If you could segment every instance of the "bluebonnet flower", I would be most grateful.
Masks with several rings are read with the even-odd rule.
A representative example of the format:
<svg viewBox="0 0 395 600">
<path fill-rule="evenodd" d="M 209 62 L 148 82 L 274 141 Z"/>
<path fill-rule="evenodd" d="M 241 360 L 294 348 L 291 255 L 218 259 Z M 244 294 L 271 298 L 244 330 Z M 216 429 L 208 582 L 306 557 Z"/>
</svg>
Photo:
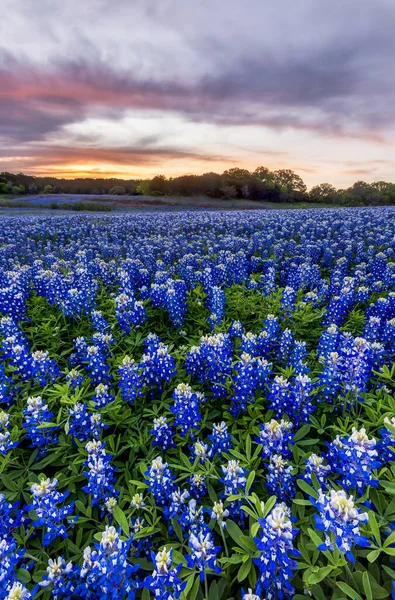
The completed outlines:
<svg viewBox="0 0 395 600">
<path fill-rule="evenodd" d="M 277 418 L 282 416 L 282 414 L 286 414 L 290 407 L 291 401 L 290 403 L 291 386 L 290 382 L 282 376 L 276 376 L 273 381 L 270 387 L 267 397 L 269 401 L 269 410 L 274 410 Z"/>
<path fill-rule="evenodd" d="M 31 492 L 33 496 L 33 503 L 25 508 L 27 511 L 34 510 L 36 515 L 34 522 L 35 527 L 42 527 L 44 531 L 43 546 L 47 546 L 58 537 L 63 538 L 67 538 L 67 527 L 63 521 L 73 513 L 74 501 L 64 506 L 63 504 L 69 495 L 69 491 L 62 493 L 56 490 L 58 483 L 57 479 L 52 480 L 43 478 L 38 484 L 33 484 L 31 488 Z"/>
<path fill-rule="evenodd" d="M 151 552 L 152 561 L 155 565 L 155 569 L 151 575 L 144 579 L 142 586 L 149 589 L 157 600 L 178 600 L 186 585 L 186 582 L 182 582 L 178 575 L 182 567 L 182 563 L 171 569 L 173 562 L 172 549 L 167 550 L 165 547 L 155 555 L 155 553 Z"/>
<path fill-rule="evenodd" d="M 244 327 L 241 323 L 240 321 L 236 320 L 237 321 L 233 321 L 228 331 L 228 335 L 230 339 L 233 339 L 237 337 L 241 337 L 244 332 Z"/>
<path fill-rule="evenodd" d="M 209 445 L 197 439 L 189 447 L 191 451 L 191 462 L 194 462 L 195 458 L 199 459 L 200 463 L 203 463 L 211 457 Z"/>
<path fill-rule="evenodd" d="M 44 402 L 41 396 L 29 397 L 27 400 L 27 408 L 23 410 L 23 414 L 24 418 L 23 423 L 23 427 L 26 431 L 27 437 L 31 439 L 31 448 L 40 448 L 40 454 L 43 455 L 46 453 L 46 449 L 49 444 L 56 443 L 58 439 L 57 432 L 59 427 L 55 425 L 46 427 L 42 427 L 45 423 L 49 423 L 53 417 L 53 413 L 49 411 L 48 407 Z"/>
<path fill-rule="evenodd" d="M 171 425 L 168 421 L 166 417 L 162 416 L 154 419 L 153 424 L 153 429 L 150 430 L 151 435 L 155 436 L 155 438 L 152 442 L 153 446 L 159 446 L 164 452 L 168 449 L 177 446 L 173 440 L 175 433 Z"/>
<path fill-rule="evenodd" d="M 103 408 L 108 404 L 114 401 L 114 397 L 110 394 L 108 385 L 101 383 L 96 386 L 95 390 L 95 394 L 92 399 L 95 403 L 96 408 Z"/>
<path fill-rule="evenodd" d="M 198 473 L 194 473 L 189 477 L 190 490 L 191 496 L 196 499 L 199 500 L 208 494 L 208 489 L 206 483 L 206 475 Z"/>
<path fill-rule="evenodd" d="M 18 598 L 17 593 L 24 590 L 24 586 L 16 580 L 16 573 L 23 555 L 23 551 L 17 550 L 17 545 L 12 537 L 5 537 L 0 540 L 0 600 L 7 599 L 12 590 L 16 599 Z M 29 598 L 29 595 L 24 597 Z"/>
<path fill-rule="evenodd" d="M 302 422 L 308 422 L 311 414 L 316 410 L 316 406 L 312 402 L 310 395 L 313 387 L 311 379 L 306 375 L 297 375 L 293 381 L 293 386 L 291 394 L 291 403 L 287 412 L 290 418 L 294 423 L 297 428 Z"/>
<path fill-rule="evenodd" d="M 39 584 L 41 588 L 51 587 L 51 599 L 56 600 L 61 600 L 64 598 L 72 597 L 78 581 L 76 569 L 73 566 L 72 562 L 67 563 L 61 555 L 54 560 L 52 559 L 48 559 L 47 573 Z"/>
<path fill-rule="evenodd" d="M 84 377 L 77 369 L 72 369 L 67 373 L 66 378 L 67 382 L 68 381 L 71 388 L 74 391 L 79 387 L 81 386 L 85 378 Z"/>
<path fill-rule="evenodd" d="M 146 507 L 145 506 L 144 498 L 142 494 L 137 493 L 135 494 L 134 494 L 131 500 L 131 505 L 134 509 L 139 510 L 142 508 Z"/>
<path fill-rule="evenodd" d="M 174 358 L 170 354 L 167 346 L 160 342 L 142 356 L 140 366 L 142 373 L 143 381 L 148 388 L 155 388 L 162 391 L 165 383 L 169 383 L 176 373 L 177 372 Z"/>
<path fill-rule="evenodd" d="M 289 360 L 289 365 L 292 366 L 295 372 L 302 375 L 308 373 L 309 369 L 304 359 L 306 358 L 307 354 L 306 342 L 299 341 L 295 341 Z"/>
<path fill-rule="evenodd" d="M 9 418 L 9 414 L 5 413 L 4 411 L 0 410 L 0 454 L 4 455 L 10 450 L 18 445 L 17 441 L 12 442 L 11 438 L 11 434 L 8 429 L 10 423 Z"/>
<path fill-rule="evenodd" d="M 11 405 L 13 402 L 15 394 L 17 387 L 13 379 L 6 374 L 5 369 L 3 364 L 0 364 L 0 404 L 4 404 L 7 406 Z"/>
<path fill-rule="evenodd" d="M 86 445 L 86 450 L 88 453 L 88 458 L 83 464 L 88 467 L 88 471 L 83 472 L 83 476 L 88 477 L 88 485 L 82 488 L 84 492 L 91 495 L 92 506 L 102 505 L 107 501 L 109 497 L 117 497 L 118 493 L 114 487 L 114 483 L 115 479 L 114 474 L 115 469 L 111 464 L 111 456 L 106 454 L 103 442 L 97 440 L 89 441 Z"/>
<path fill-rule="evenodd" d="M 169 500 L 169 506 L 165 508 L 165 518 L 172 519 L 176 517 L 181 526 L 185 526 L 186 522 L 185 514 L 188 502 L 190 498 L 190 494 L 188 490 L 182 490 L 181 488 L 177 488 L 171 492 Z"/>
<path fill-rule="evenodd" d="M 116 316 L 119 324 L 121 328 L 126 334 L 130 333 L 132 326 L 138 326 L 142 324 L 146 321 L 147 317 L 143 302 L 135 300 L 134 296 L 122 293 L 115 298 Z"/>
<path fill-rule="evenodd" d="M 103 317 L 102 311 L 98 310 L 93 310 L 90 315 L 91 321 L 94 328 L 96 330 L 99 332 L 103 333 L 108 330 L 110 326 L 109 325 L 108 321 Z"/>
<path fill-rule="evenodd" d="M 222 501 L 219 501 L 214 503 L 213 508 L 211 512 L 210 518 L 216 521 L 222 529 L 226 529 L 226 519 L 229 515 L 229 510 L 225 508 Z"/>
<path fill-rule="evenodd" d="M 121 539 L 119 534 L 113 526 L 106 526 L 105 530 L 102 535 L 100 543 L 95 543 L 94 549 L 87 547 L 84 551 L 84 561 L 80 572 L 80 576 L 84 583 L 79 588 L 80 597 L 94 598 L 98 600 L 134 600 L 137 585 L 135 573 L 139 567 L 131 565 L 128 558 L 132 542 L 132 537 L 125 541 Z"/>
<path fill-rule="evenodd" d="M 120 388 L 123 400 L 131 404 L 132 404 L 135 399 L 142 396 L 142 377 L 139 372 L 139 368 L 133 359 L 128 356 L 125 356 L 122 361 L 122 365 L 117 368 L 120 375 L 119 388 Z"/>
<path fill-rule="evenodd" d="M 60 371 L 55 361 L 49 358 L 48 352 L 44 351 L 37 351 L 31 354 L 31 371 L 32 377 L 36 379 L 41 386 L 45 386 L 46 384 L 55 382 L 60 375 Z"/>
<path fill-rule="evenodd" d="M 293 571 L 297 566 L 296 561 L 291 557 L 300 555 L 293 545 L 293 541 L 297 532 L 293 527 L 289 509 L 283 503 L 274 507 L 267 517 L 259 520 L 260 525 L 262 530 L 254 540 L 260 553 L 260 557 L 253 560 L 260 572 L 256 587 L 257 595 L 252 595 L 251 599 L 259 598 L 263 593 L 266 600 L 293 598 L 294 594 L 294 589 L 291 583 L 293 576 Z M 244 595 L 244 599 L 249 597 Z"/>
<path fill-rule="evenodd" d="M 199 346 L 192 346 L 186 357 L 185 367 L 188 374 L 192 374 L 203 385 L 208 385 L 214 396 L 220 398 L 227 395 L 226 382 L 232 370 L 232 344 L 227 334 L 220 333 L 209 336 L 202 336 Z"/>
<path fill-rule="evenodd" d="M 107 384 L 110 380 L 109 367 L 106 361 L 106 357 L 104 351 L 96 345 L 86 346 L 86 353 L 84 358 L 87 362 L 86 367 L 93 385 L 99 385 L 100 383 Z"/>
<path fill-rule="evenodd" d="M 280 455 L 274 453 L 270 458 L 266 480 L 266 486 L 270 495 L 275 495 L 280 502 L 287 502 L 292 500 L 295 495 L 296 490 L 295 485 L 295 478 L 292 474 L 293 467 L 286 462 Z"/>
<path fill-rule="evenodd" d="M 220 465 L 223 472 L 223 476 L 219 481 L 224 484 L 225 488 L 225 495 L 231 495 L 240 493 L 245 489 L 247 471 L 241 468 L 239 463 L 240 462 L 232 459 L 225 465 Z"/>
<path fill-rule="evenodd" d="M 148 490 L 153 494 L 155 501 L 159 504 L 166 504 L 168 501 L 171 494 L 175 489 L 173 481 L 174 481 L 174 476 L 167 463 L 163 463 L 163 459 L 159 456 L 153 460 L 146 473 L 145 472 L 146 482 L 149 485 Z"/>
<path fill-rule="evenodd" d="M 8 595 L 4 596 L 5 600 L 31 600 L 32 595 L 22 582 L 15 582 L 11 585 L 9 584 L 5 590 Z"/>
<path fill-rule="evenodd" d="M 378 454 L 380 462 L 383 464 L 390 461 L 395 461 L 395 433 L 388 428 L 382 428 L 380 432 L 382 440 L 378 444 Z M 390 425 L 393 428 L 395 428 L 395 416 L 390 419 L 387 416 L 384 420 L 384 424 Z"/>
<path fill-rule="evenodd" d="M 284 420 L 278 421 L 272 419 L 267 423 L 261 425 L 261 429 L 259 435 L 256 439 L 257 443 L 262 444 L 262 458 L 267 458 L 275 454 L 279 454 L 285 457 L 291 455 L 288 446 L 293 443 L 293 433 L 292 435 L 293 424 L 289 421 Z"/>
<path fill-rule="evenodd" d="M 242 600 L 261 600 L 260 595 L 259 597 L 256 593 L 255 595 L 250 587 L 247 592 L 247 594 L 243 589 L 242 594 Z"/>
<path fill-rule="evenodd" d="M 328 487 L 327 478 L 331 470 L 331 465 L 324 465 L 324 457 L 320 456 L 316 454 L 311 454 L 306 461 L 306 471 L 304 477 L 309 484 L 312 484 L 312 479 L 311 475 L 314 473 L 321 487 Z"/>
<path fill-rule="evenodd" d="M 324 495 L 320 489 L 318 499 L 310 498 L 311 502 L 319 510 L 319 515 L 315 515 L 316 527 L 325 533 L 325 540 L 319 548 L 321 551 L 332 550 L 335 543 L 340 552 L 344 553 L 349 561 L 353 563 L 355 559 L 351 551 L 354 545 L 365 547 L 369 546 L 369 540 L 360 534 L 360 523 L 364 523 L 368 521 L 368 517 L 367 513 L 360 513 L 356 507 L 353 500 L 353 496 L 348 496 L 344 490 L 335 491 L 331 490 L 329 494 Z"/>
<path fill-rule="evenodd" d="M 191 554 L 187 556 L 187 563 L 189 568 L 197 568 L 200 573 L 200 579 L 203 580 L 206 572 L 209 568 L 215 572 L 220 574 L 221 570 L 217 563 L 217 556 L 221 548 L 214 545 L 213 537 L 211 531 L 203 531 L 196 534 L 191 533 L 188 542 Z"/>
<path fill-rule="evenodd" d="M 288 361 L 290 354 L 292 348 L 295 340 L 291 330 L 287 328 L 284 330 L 280 340 L 279 349 L 279 357 L 282 362 L 285 363 Z"/>
<path fill-rule="evenodd" d="M 181 383 L 175 389 L 172 396 L 174 401 L 173 407 L 171 405 L 171 410 L 175 416 L 174 425 L 181 428 L 180 436 L 185 436 L 191 429 L 200 429 L 201 416 L 200 409 L 200 403 L 205 400 L 201 393 L 193 391 L 189 384 Z"/>
<path fill-rule="evenodd" d="M 235 373 L 233 386 L 234 392 L 231 398 L 231 403 L 230 412 L 235 417 L 241 412 L 245 412 L 247 407 L 247 403 L 253 403 L 256 391 L 263 388 L 269 377 L 272 365 L 264 359 L 259 358 L 255 358 L 248 354 L 243 353 L 239 361 L 235 365 Z"/>
<path fill-rule="evenodd" d="M 358 430 L 353 427 L 351 436 L 345 437 L 338 437 L 329 445 L 329 450 L 327 455 L 328 461 L 334 471 L 340 474 L 342 486 L 348 489 L 355 489 L 362 492 L 370 485 L 377 486 L 379 481 L 373 479 L 373 475 L 372 471 L 378 467 L 381 463 L 377 460 L 376 439 L 368 437 L 364 428 Z"/>
<path fill-rule="evenodd" d="M 231 436 L 228 430 L 226 423 L 223 421 L 218 424 L 213 423 L 212 432 L 208 437 L 211 443 L 210 452 L 210 458 L 216 455 L 220 455 L 225 452 L 226 452 L 233 447 L 231 440 Z"/>
<path fill-rule="evenodd" d="M 288 316 L 294 310 L 296 301 L 296 292 L 292 287 L 288 286 L 284 288 L 281 298 L 281 308 Z"/>
<path fill-rule="evenodd" d="M 100 413 L 97 412 L 89 414 L 87 410 L 87 405 L 79 402 L 77 402 L 74 406 L 69 409 L 68 414 L 69 412 L 68 428 L 67 433 L 72 437 L 77 439 L 81 442 L 85 442 L 89 439 L 99 439 L 103 428 L 106 427 L 102 422 Z"/>
</svg>

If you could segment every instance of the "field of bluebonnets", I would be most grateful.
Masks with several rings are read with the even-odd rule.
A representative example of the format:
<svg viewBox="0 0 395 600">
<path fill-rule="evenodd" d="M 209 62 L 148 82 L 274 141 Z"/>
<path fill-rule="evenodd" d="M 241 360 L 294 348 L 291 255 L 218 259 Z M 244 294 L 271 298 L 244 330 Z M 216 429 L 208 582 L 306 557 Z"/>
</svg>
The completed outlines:
<svg viewBox="0 0 395 600">
<path fill-rule="evenodd" d="M 0 599 L 167 599 L 248 600 L 293 598 L 378 600 L 391 596 L 395 566 L 395 208 L 223 213 L 3 218 L 0 225 L 0 348 L 1 352 L 0 413 Z"/>
</svg>

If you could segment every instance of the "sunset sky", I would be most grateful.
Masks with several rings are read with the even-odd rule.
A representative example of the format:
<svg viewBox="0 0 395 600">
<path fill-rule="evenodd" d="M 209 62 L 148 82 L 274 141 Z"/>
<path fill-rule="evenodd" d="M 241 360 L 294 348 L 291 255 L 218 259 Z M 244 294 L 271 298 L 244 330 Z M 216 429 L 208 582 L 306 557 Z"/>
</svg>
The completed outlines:
<svg viewBox="0 0 395 600">
<path fill-rule="evenodd" d="M 185 173 L 221 172 L 232 166 L 295 169 L 309 186 L 326 181 L 344 188 L 359 179 L 395 181 L 395 0 L 158 0 L 2 0 L 0 26 L 0 171 L 23 172 L 36 175 L 147 177 L 160 173 L 170 176 Z"/>
</svg>

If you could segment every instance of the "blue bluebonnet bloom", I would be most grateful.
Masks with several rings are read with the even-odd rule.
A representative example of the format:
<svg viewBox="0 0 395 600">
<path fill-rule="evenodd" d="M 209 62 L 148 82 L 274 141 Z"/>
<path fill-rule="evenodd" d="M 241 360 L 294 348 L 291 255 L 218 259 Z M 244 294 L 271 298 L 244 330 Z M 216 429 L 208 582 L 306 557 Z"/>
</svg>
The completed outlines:
<svg viewBox="0 0 395 600">
<path fill-rule="evenodd" d="M 234 392 L 231 398 L 230 412 L 235 417 L 241 412 L 245 412 L 247 407 L 247 403 L 254 403 L 255 393 L 263 388 L 269 377 L 272 365 L 266 359 L 256 358 L 247 353 L 243 353 L 240 359 L 235 365 L 235 373 L 233 386 Z"/>
<path fill-rule="evenodd" d="M 4 455 L 10 450 L 18 445 L 18 441 L 11 441 L 11 434 L 8 430 L 10 423 L 9 418 L 9 414 L 5 413 L 4 411 L 0 410 L 0 454 Z"/>
<path fill-rule="evenodd" d="M 233 339 L 237 337 L 241 337 L 244 332 L 244 327 L 241 323 L 240 321 L 236 320 L 237 321 L 233 321 L 227 333 L 230 339 Z"/>
<path fill-rule="evenodd" d="M 88 453 L 88 457 L 84 464 L 89 470 L 82 473 L 88 478 L 88 485 L 82 488 L 85 493 L 91 494 L 92 501 L 92 506 L 103 506 L 110 497 L 117 497 L 119 492 L 114 489 L 114 475 L 115 469 L 111 464 L 111 456 L 106 454 L 104 444 L 100 440 L 89 441 L 86 445 L 86 449 Z"/>
<path fill-rule="evenodd" d="M 270 457 L 270 458 L 266 480 L 266 486 L 270 495 L 275 495 L 280 502 L 288 502 L 292 500 L 295 495 L 296 488 L 295 487 L 295 478 L 292 474 L 293 467 L 284 460 L 281 455 L 275 454 Z"/>
<path fill-rule="evenodd" d="M 293 311 L 295 307 L 296 298 L 296 294 L 295 290 L 291 287 L 287 286 L 283 291 L 281 298 L 281 308 L 285 313 L 289 315 Z"/>
<path fill-rule="evenodd" d="M 325 533 L 325 540 L 318 549 L 323 550 L 333 550 L 334 543 L 341 552 L 345 553 L 347 559 L 351 562 L 355 561 L 354 557 L 351 551 L 354 545 L 365 547 L 369 546 L 369 541 L 365 536 L 361 536 L 359 525 L 368 521 L 368 517 L 367 513 L 360 513 L 356 507 L 353 500 L 353 496 L 347 496 L 347 493 L 343 490 L 336 491 L 332 490 L 326 496 L 320 489 L 318 499 L 310 498 L 311 502 L 315 505 L 320 514 L 315 516 L 315 519 L 317 528 Z"/>
<path fill-rule="evenodd" d="M 146 321 L 147 317 L 143 302 L 136 300 L 133 295 L 122 293 L 115 298 L 116 316 L 119 324 L 121 328 L 126 334 L 130 333 L 132 326 L 137 326 L 142 324 Z"/>
<path fill-rule="evenodd" d="M 395 433 L 390 429 L 385 427 L 380 430 L 381 440 L 378 444 L 378 455 L 379 459 L 383 464 L 390 461 L 395 461 Z M 395 428 L 395 416 L 390 419 L 387 416 L 384 420 L 384 424 L 388 425 Z"/>
<path fill-rule="evenodd" d="M 100 600 L 117 600 L 121 598 L 127 600 L 134 600 L 137 585 L 135 573 L 138 569 L 138 565 L 131 565 L 128 558 L 132 542 L 132 537 L 125 541 L 121 540 L 120 533 L 112 526 L 106 526 L 105 530 L 102 535 L 100 543 L 95 543 L 94 548 L 88 547 L 84 549 L 84 561 L 80 573 L 80 577 L 83 582 L 77 589 L 81 597 L 94 598 Z"/>
<path fill-rule="evenodd" d="M 178 576 L 178 574 L 182 567 L 182 563 L 179 563 L 175 568 L 171 568 L 173 563 L 172 549 L 167 550 L 165 547 L 155 555 L 155 553 L 151 552 L 152 561 L 156 568 L 151 575 L 145 578 L 143 582 L 143 586 L 150 590 L 156 599 L 161 600 L 175 600 L 179 599 L 182 592 L 186 585 L 186 582 L 182 582 Z"/>
<path fill-rule="evenodd" d="M 81 386 L 85 378 L 84 377 L 77 369 L 72 369 L 67 373 L 66 378 L 67 382 L 68 381 L 71 388 L 74 391 L 79 387 Z"/>
<path fill-rule="evenodd" d="M 193 429 L 200 429 L 201 416 L 200 409 L 200 404 L 205 400 L 202 394 L 198 392 L 194 392 L 189 384 L 181 383 L 175 389 L 172 396 L 175 403 L 171 406 L 171 410 L 175 416 L 174 427 L 181 427 L 180 435 L 184 436 Z"/>
<path fill-rule="evenodd" d="M 293 527 L 289 509 L 283 504 L 276 505 L 266 518 L 258 520 L 262 530 L 254 540 L 261 554 L 259 558 L 253 559 L 260 572 L 256 588 L 258 596 L 252 595 L 251 598 L 259 598 L 263 593 L 265 599 L 270 600 L 292 598 L 294 594 L 294 589 L 291 583 L 293 572 L 297 565 L 293 557 L 300 555 L 293 545 L 293 541 L 297 532 Z"/>
<path fill-rule="evenodd" d="M 23 427 L 26 431 L 27 437 L 31 439 L 31 448 L 40 448 L 40 454 L 43 455 L 46 453 L 46 449 L 49 444 L 56 443 L 58 438 L 57 433 L 59 427 L 54 424 L 42 427 L 44 424 L 50 422 L 53 416 L 53 414 L 40 396 L 35 397 L 29 397 L 27 400 L 27 408 L 23 410 L 23 414 L 24 418 L 23 423 Z"/>
<path fill-rule="evenodd" d="M 196 534 L 192 533 L 191 534 L 188 542 L 191 554 L 187 556 L 187 563 L 189 568 L 197 568 L 200 573 L 200 579 L 203 580 L 206 571 L 210 569 L 216 573 L 220 573 L 221 569 L 217 564 L 217 557 L 220 547 L 214 545 L 213 537 L 211 531 L 203 531 Z"/>
<path fill-rule="evenodd" d="M 86 362 L 86 367 L 93 385 L 98 385 L 101 383 L 106 384 L 110 382 L 109 368 L 104 351 L 96 345 L 86 346 L 86 352 L 84 358 Z"/>
<path fill-rule="evenodd" d="M 145 474 L 146 482 L 149 486 L 148 489 L 153 495 L 157 504 L 165 504 L 168 502 L 170 495 L 175 489 L 174 482 L 174 476 L 167 463 L 163 463 L 163 459 L 159 456 L 155 459 L 154 459 Z"/>
<path fill-rule="evenodd" d="M 114 397 L 110 394 L 108 385 L 101 383 L 96 386 L 94 395 L 92 399 L 95 403 L 96 408 L 103 408 L 108 404 L 114 401 Z"/>
<path fill-rule="evenodd" d="M 64 521 L 68 517 L 73 513 L 74 502 L 64 505 L 65 501 L 69 495 L 69 491 L 62 493 L 56 490 L 58 483 L 57 479 L 52 480 L 43 478 L 38 484 L 33 484 L 31 488 L 31 492 L 33 496 L 33 503 L 25 508 L 27 511 L 34 510 L 36 515 L 34 522 L 35 527 L 42 527 L 44 532 L 43 542 L 43 546 L 47 546 L 58 537 L 63 538 L 67 538 L 67 527 Z"/>
<path fill-rule="evenodd" d="M 192 346 L 187 355 L 185 366 L 187 373 L 192 375 L 197 378 L 198 382 L 209 387 L 215 397 L 224 397 L 227 393 L 226 385 L 227 377 L 230 376 L 232 369 L 232 344 L 227 334 L 220 333 L 209 336 L 202 336 L 199 346 Z"/>
<path fill-rule="evenodd" d="M 289 421 L 284 420 L 278 421 L 272 419 L 267 423 L 261 425 L 261 429 L 259 435 L 256 439 L 257 443 L 262 444 L 262 458 L 267 458 L 275 454 L 279 454 L 285 457 L 290 455 L 289 445 L 294 443 L 292 434 L 293 424 Z"/>
<path fill-rule="evenodd" d="M 14 598 L 18 599 L 17 593 L 21 593 L 25 594 L 25 598 L 30 599 L 31 596 L 25 593 L 25 588 L 21 583 L 17 581 L 16 572 L 19 567 L 21 559 L 23 556 L 23 551 L 17 550 L 17 545 L 12 537 L 5 537 L 0 540 L 0 600 L 6 600 L 11 592 L 14 594 Z"/>
<path fill-rule="evenodd" d="M 189 477 L 190 491 L 192 497 L 198 500 L 207 495 L 208 491 L 206 483 L 206 475 L 198 473 L 194 473 Z"/>
<path fill-rule="evenodd" d="M 155 436 L 153 442 L 152 441 L 153 446 L 158 446 L 164 451 L 168 450 L 167 449 L 175 447 L 176 445 L 173 439 L 175 432 L 172 426 L 168 421 L 166 417 L 162 416 L 154 419 L 153 424 L 153 429 L 150 430 L 151 435 Z"/>
<path fill-rule="evenodd" d="M 221 467 L 224 477 L 220 478 L 220 482 L 224 484 L 225 488 L 225 494 L 229 495 L 241 493 L 245 489 L 247 471 L 240 467 L 239 461 L 231 459 L 226 465 L 222 465 Z"/>
<path fill-rule="evenodd" d="M 324 457 L 320 456 L 316 454 L 311 454 L 306 461 L 306 471 L 304 477 L 309 484 L 312 484 L 312 479 L 311 475 L 314 473 L 321 487 L 328 487 L 327 477 L 331 471 L 331 465 L 324 465 Z"/>
<path fill-rule="evenodd" d="M 142 395 L 142 377 L 139 371 L 139 367 L 134 360 L 128 356 L 124 356 L 122 363 L 118 368 L 118 372 L 120 376 L 119 387 L 120 388 L 123 400 L 131 404 L 132 404 L 134 400 Z"/>
<path fill-rule="evenodd" d="M 93 310 L 90 315 L 91 321 L 93 326 L 96 331 L 103 333 L 107 331 L 110 327 L 108 322 L 103 316 L 102 311 L 98 310 Z"/>
<path fill-rule="evenodd" d="M 254 593 L 253 592 L 251 588 L 250 587 L 246 593 L 243 589 L 242 592 L 242 600 L 261 600 L 260 596 Z"/>
<path fill-rule="evenodd" d="M 333 470 L 340 474 L 342 486 L 347 489 L 355 489 L 362 492 L 370 485 L 378 486 L 378 481 L 373 478 L 373 470 L 377 468 L 381 463 L 377 460 L 378 454 L 376 448 L 376 439 L 368 437 L 364 428 L 358 430 L 353 427 L 351 436 L 345 437 L 337 436 L 333 442 L 328 445 L 328 451 L 327 458 Z"/>
<path fill-rule="evenodd" d="M 220 501 L 214 503 L 213 508 L 211 512 L 210 518 L 216 521 L 222 529 L 226 529 L 226 519 L 229 515 L 229 511 L 228 509 L 224 507 L 223 503 L 220 499 Z"/>
<path fill-rule="evenodd" d="M 140 364 L 141 371 L 144 384 L 149 388 L 158 389 L 159 391 L 163 390 L 164 384 L 170 382 L 177 372 L 174 358 L 170 355 L 168 347 L 161 342 L 154 342 L 149 349 L 148 347 L 148 352 L 142 356 Z"/>
<path fill-rule="evenodd" d="M 48 352 L 44 351 L 37 351 L 31 354 L 31 371 L 32 377 L 36 379 L 41 386 L 45 386 L 46 384 L 55 382 L 60 375 L 60 371 L 55 361 L 49 358 Z"/>
<path fill-rule="evenodd" d="M 220 455 L 233 447 L 231 440 L 231 436 L 228 430 L 226 423 L 223 421 L 218 424 L 213 423 L 212 432 L 208 437 L 211 443 L 210 452 L 210 458 L 216 455 Z"/>
<path fill-rule="evenodd" d="M 67 432 L 70 436 L 77 439 L 81 442 L 84 442 L 90 439 L 99 439 L 102 430 L 105 426 L 102 422 L 100 412 L 88 413 L 88 405 L 78 402 L 68 410 L 69 416 Z"/>
<path fill-rule="evenodd" d="M 15 394 L 17 387 L 13 379 L 6 374 L 5 369 L 3 364 L 0 364 L 0 404 L 8 406 L 13 403 Z"/>
<path fill-rule="evenodd" d="M 52 559 L 48 559 L 47 574 L 43 576 L 43 580 L 38 584 L 42 588 L 50 587 L 51 591 L 51 599 L 56 600 L 60 600 L 64 598 L 72 598 L 76 587 L 78 583 L 78 574 L 77 569 L 73 566 L 72 562 L 67 563 L 61 555 L 54 560 Z"/>
</svg>

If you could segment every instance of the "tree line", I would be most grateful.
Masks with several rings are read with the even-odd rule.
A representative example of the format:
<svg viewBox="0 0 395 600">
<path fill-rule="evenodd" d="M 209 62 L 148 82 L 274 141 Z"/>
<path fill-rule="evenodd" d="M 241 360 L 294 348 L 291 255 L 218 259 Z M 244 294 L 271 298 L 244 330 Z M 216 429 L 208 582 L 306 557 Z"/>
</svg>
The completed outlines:
<svg viewBox="0 0 395 600">
<path fill-rule="evenodd" d="M 251 172 L 237 167 L 226 170 L 221 174 L 210 172 L 200 175 L 186 175 L 168 178 L 162 175 L 143 180 L 126 180 L 114 178 L 84 178 L 66 179 L 51 177 L 37 177 L 21 173 L 15 174 L 4 172 L 0 173 L 0 193 L 18 196 L 26 194 L 90 194 L 96 196 L 107 194 L 125 195 L 178 196 L 204 196 L 221 199 L 245 199 L 271 203 L 310 202 L 349 206 L 372 205 L 388 205 L 395 204 L 395 184 L 383 181 L 371 183 L 358 181 L 346 189 L 337 189 L 329 183 L 323 183 L 315 186 L 308 190 L 302 178 L 289 168 L 272 171 L 261 165 Z"/>
</svg>

